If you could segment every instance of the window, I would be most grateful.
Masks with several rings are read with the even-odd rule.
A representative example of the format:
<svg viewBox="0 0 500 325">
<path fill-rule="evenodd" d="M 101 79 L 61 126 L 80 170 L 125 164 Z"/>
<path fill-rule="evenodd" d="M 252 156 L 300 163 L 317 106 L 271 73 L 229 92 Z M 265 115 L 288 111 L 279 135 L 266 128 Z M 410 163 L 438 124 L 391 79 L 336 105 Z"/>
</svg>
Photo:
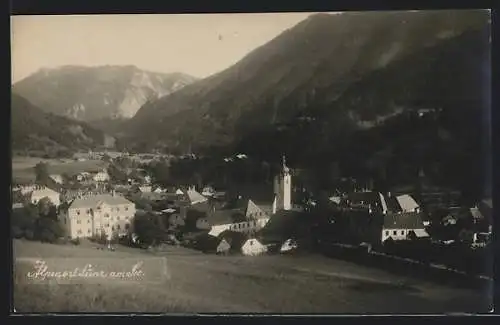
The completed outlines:
<svg viewBox="0 0 500 325">
<path fill-rule="evenodd" d="M 125 207 L 125 211 L 128 211 L 128 207 Z"/>
<path fill-rule="evenodd" d="M 125 219 L 128 220 L 129 218 L 129 216 L 125 216 Z"/>
<path fill-rule="evenodd" d="M 389 231 L 385 231 L 385 235 L 388 236 L 389 236 Z"/>
<path fill-rule="evenodd" d="M 118 207 L 115 209 L 118 211 L 120 211 L 120 208 Z"/>
<path fill-rule="evenodd" d="M 121 228 L 120 225 L 117 225 L 116 228 L 118 230 L 122 229 Z"/>
<path fill-rule="evenodd" d="M 87 214 L 90 214 L 90 209 L 88 209 L 87 212 Z"/>
<path fill-rule="evenodd" d="M 393 235 L 397 235 L 397 231 L 395 229 L 393 232 Z"/>
<path fill-rule="evenodd" d="M 88 218 L 87 223 L 90 224 L 90 219 L 89 220 Z"/>
<path fill-rule="evenodd" d="M 114 225 L 113 227 L 112 225 L 111 230 L 114 231 L 115 229 Z"/>
<path fill-rule="evenodd" d="M 80 215 L 80 210 L 76 210 L 77 215 Z"/>
<path fill-rule="evenodd" d="M 253 241 L 250 241 L 250 246 L 254 245 L 253 244 Z"/>
<path fill-rule="evenodd" d="M 401 235 L 405 235 L 403 234 L 405 233 L 403 229 L 401 232 Z"/>
</svg>

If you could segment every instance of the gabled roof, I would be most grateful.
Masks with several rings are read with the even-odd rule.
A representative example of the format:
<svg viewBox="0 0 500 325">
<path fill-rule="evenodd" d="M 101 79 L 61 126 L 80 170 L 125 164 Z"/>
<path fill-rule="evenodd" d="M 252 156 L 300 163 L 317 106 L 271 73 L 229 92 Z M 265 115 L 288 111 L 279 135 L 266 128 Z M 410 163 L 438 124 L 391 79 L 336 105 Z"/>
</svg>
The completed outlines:
<svg viewBox="0 0 500 325">
<path fill-rule="evenodd" d="M 386 203 L 389 211 L 393 213 L 402 212 L 402 209 L 397 200 L 396 197 L 392 196 L 386 198 Z"/>
<path fill-rule="evenodd" d="M 189 189 L 187 192 L 187 194 L 191 203 L 194 204 L 204 202 L 206 202 L 208 199 L 193 189 Z"/>
<path fill-rule="evenodd" d="M 423 224 L 422 218 L 420 213 L 412 212 L 407 212 L 405 213 L 389 213 L 384 216 L 384 225 L 383 223 L 384 228 L 393 229 L 424 229 L 425 227 Z"/>
<path fill-rule="evenodd" d="M 258 219 L 259 218 L 268 217 L 266 213 L 258 206 L 251 200 L 248 200 L 248 201 L 245 214 L 246 218 L 254 218 Z"/>
<path fill-rule="evenodd" d="M 384 197 L 381 193 L 372 191 L 365 192 L 356 192 L 348 194 L 348 199 L 353 203 L 357 204 L 361 204 L 367 206 L 371 205 L 372 209 L 376 211 L 383 211 L 387 210 L 387 206 L 386 201 Z"/>
<path fill-rule="evenodd" d="M 95 195 L 82 198 L 77 198 L 71 203 L 69 207 L 70 209 L 79 208 L 93 208 L 98 206 L 103 203 L 112 206 L 114 205 L 133 204 L 133 203 L 122 196 L 118 195 L 103 194 L 99 195 Z"/>
<path fill-rule="evenodd" d="M 413 197 L 407 194 L 403 194 L 405 195 L 400 195 L 396 197 L 396 199 L 402 211 L 413 211 L 418 208 L 419 208 L 419 204 L 415 201 Z"/>
</svg>

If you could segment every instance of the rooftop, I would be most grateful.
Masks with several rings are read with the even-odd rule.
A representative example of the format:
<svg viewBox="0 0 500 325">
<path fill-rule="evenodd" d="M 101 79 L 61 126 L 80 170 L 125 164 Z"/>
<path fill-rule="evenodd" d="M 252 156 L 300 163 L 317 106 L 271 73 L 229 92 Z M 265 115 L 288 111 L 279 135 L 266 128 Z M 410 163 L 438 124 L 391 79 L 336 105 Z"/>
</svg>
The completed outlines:
<svg viewBox="0 0 500 325">
<path fill-rule="evenodd" d="M 384 227 L 391 229 L 421 229 L 425 228 L 423 224 L 422 218 L 420 213 L 412 212 L 407 212 L 405 213 L 389 213 L 384 216 Z"/>
<path fill-rule="evenodd" d="M 119 195 L 101 194 L 99 195 L 93 195 L 82 198 L 77 198 L 71 203 L 69 208 L 73 209 L 76 208 L 91 208 L 96 207 L 104 203 L 108 205 L 113 205 L 134 204 L 122 196 Z"/>
</svg>

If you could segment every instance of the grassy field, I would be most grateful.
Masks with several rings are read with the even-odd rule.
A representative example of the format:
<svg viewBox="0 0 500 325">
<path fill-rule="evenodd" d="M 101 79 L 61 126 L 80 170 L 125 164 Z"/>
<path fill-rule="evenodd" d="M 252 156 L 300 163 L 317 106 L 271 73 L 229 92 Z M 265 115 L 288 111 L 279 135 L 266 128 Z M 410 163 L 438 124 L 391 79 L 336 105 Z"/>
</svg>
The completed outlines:
<svg viewBox="0 0 500 325">
<path fill-rule="evenodd" d="M 74 161 L 66 159 L 62 162 L 57 159 L 47 159 L 32 157 L 24 157 L 14 156 L 12 159 L 12 169 L 14 181 L 25 182 L 34 181 L 36 177 L 34 170 L 35 165 L 40 162 L 43 162 L 47 164 L 49 173 L 54 174 L 61 174 L 65 173 L 69 174 L 73 174 L 85 171 L 96 171 L 106 166 L 105 162 L 98 160 L 78 161 Z"/>
<path fill-rule="evenodd" d="M 488 309 L 486 293 L 478 290 L 451 288 L 392 274 L 376 269 L 315 255 L 293 256 L 265 256 L 255 257 L 206 255 L 185 249 L 172 247 L 168 252 L 153 253 L 122 247 L 114 252 L 97 250 L 93 247 L 73 246 L 62 246 L 15 240 L 14 245 L 15 266 L 14 283 L 14 304 L 18 312 L 115 312 L 228 313 L 433 313 L 456 312 L 484 312 Z M 105 258 L 112 264 L 133 257 L 146 259 L 155 256 L 165 256 L 169 278 L 162 283 L 120 282 L 112 281 L 100 284 L 32 284 L 26 278 L 27 271 L 32 270 L 32 265 L 19 259 L 29 257 L 56 258 L 69 257 L 82 259 Z"/>
</svg>

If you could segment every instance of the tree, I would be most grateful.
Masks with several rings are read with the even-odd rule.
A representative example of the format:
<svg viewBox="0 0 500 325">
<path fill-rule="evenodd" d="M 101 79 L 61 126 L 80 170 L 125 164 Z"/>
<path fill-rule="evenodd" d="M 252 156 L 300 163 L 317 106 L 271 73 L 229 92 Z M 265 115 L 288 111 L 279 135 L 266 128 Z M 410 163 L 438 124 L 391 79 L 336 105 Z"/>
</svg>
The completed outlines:
<svg viewBox="0 0 500 325">
<path fill-rule="evenodd" d="M 128 178 L 127 174 L 115 165 L 113 164 L 111 164 L 108 169 L 108 174 L 110 175 L 110 179 L 114 182 L 119 183 L 126 183 L 128 179 Z"/>
<path fill-rule="evenodd" d="M 143 215 L 137 215 L 134 219 L 134 229 L 139 241 L 144 244 L 149 245 L 154 245 L 162 240 L 166 234 L 158 227 L 156 220 L 156 216 L 149 214 Z"/>
<path fill-rule="evenodd" d="M 37 207 L 38 213 L 40 217 L 48 218 L 53 220 L 57 220 L 57 210 L 55 206 L 50 200 L 49 198 L 45 197 L 41 199 L 40 199 L 37 205 Z"/>
<path fill-rule="evenodd" d="M 15 238 L 21 238 L 32 239 L 35 228 L 36 220 L 40 217 L 37 210 L 34 206 L 30 205 L 22 209 L 17 209 L 12 212 L 12 230 Z"/>
<path fill-rule="evenodd" d="M 36 222 L 34 235 L 35 239 L 45 242 L 53 243 L 59 238 L 63 236 L 64 232 L 61 226 L 58 222 L 47 217 L 38 218 Z"/>
<path fill-rule="evenodd" d="M 35 169 L 36 179 L 39 182 L 44 182 L 48 180 L 49 176 L 48 167 L 46 163 L 40 162 L 36 164 L 34 168 Z"/>
</svg>

